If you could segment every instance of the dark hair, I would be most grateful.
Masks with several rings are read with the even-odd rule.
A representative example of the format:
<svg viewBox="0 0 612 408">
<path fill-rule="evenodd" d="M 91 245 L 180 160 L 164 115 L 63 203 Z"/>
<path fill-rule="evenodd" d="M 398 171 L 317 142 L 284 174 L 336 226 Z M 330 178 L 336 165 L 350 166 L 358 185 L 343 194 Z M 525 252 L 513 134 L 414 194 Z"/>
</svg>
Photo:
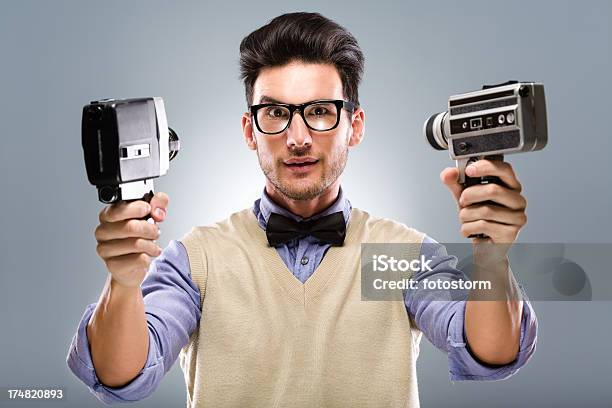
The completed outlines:
<svg viewBox="0 0 612 408">
<path fill-rule="evenodd" d="M 358 87 L 362 76 L 364 64 L 364 56 L 354 36 L 344 28 L 333 21 L 317 13 L 296 12 L 281 15 L 273 19 L 266 25 L 254 31 L 244 38 L 240 45 L 240 78 L 244 81 L 247 104 L 252 105 L 253 87 L 261 69 L 267 67 L 283 66 L 295 60 L 310 63 L 327 63 L 332 64 L 336 67 L 342 82 L 344 96 L 351 102 L 359 106 L 358 93 Z"/>
</svg>

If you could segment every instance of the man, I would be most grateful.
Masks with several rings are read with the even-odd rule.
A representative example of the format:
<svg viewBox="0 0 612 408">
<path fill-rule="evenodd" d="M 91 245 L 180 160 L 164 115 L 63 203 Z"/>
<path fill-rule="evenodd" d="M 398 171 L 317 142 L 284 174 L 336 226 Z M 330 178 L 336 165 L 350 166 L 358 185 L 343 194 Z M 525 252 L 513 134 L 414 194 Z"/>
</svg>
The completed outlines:
<svg viewBox="0 0 612 408">
<path fill-rule="evenodd" d="M 421 333 L 448 355 L 451 380 L 493 380 L 507 378 L 525 364 L 535 349 L 537 320 L 528 300 L 522 300 L 507 263 L 486 273 L 507 301 L 489 302 L 467 301 L 419 302 L 419 291 L 406 291 L 404 302 L 362 301 L 359 282 L 360 246 L 361 242 L 392 242 L 418 244 L 421 254 L 433 259 L 429 278 L 456 279 L 462 275 L 444 248 L 426 235 L 394 221 L 376 218 L 352 206 L 341 187 L 339 179 L 347 161 L 348 149 L 361 143 L 365 128 L 365 114 L 358 101 L 358 87 L 363 69 L 363 56 L 355 38 L 342 27 L 316 13 L 293 13 L 279 16 L 241 41 L 240 61 L 249 109 L 241 119 L 246 146 L 255 151 L 267 180 L 264 191 L 254 205 L 212 226 L 197 228 L 162 251 L 154 241 L 159 235 L 158 226 L 139 219 L 149 214 L 159 223 L 165 219 L 169 197 L 159 192 L 149 204 L 142 201 L 103 208 L 96 232 L 99 253 L 110 273 L 98 303 L 87 307 L 68 354 L 68 365 L 99 399 L 108 403 L 140 400 L 151 394 L 179 355 L 187 387 L 187 406 L 276 406 L 309 407 L 332 406 L 419 406 L 415 366 Z M 474 186 L 464 190 L 457 182 L 457 169 L 446 168 L 440 176 L 457 200 L 463 235 L 485 233 L 493 243 L 511 244 L 526 221 L 521 187 L 509 164 L 481 161 L 467 169 L 470 176 L 498 175 L 507 186 Z M 160 255 L 148 269 L 150 258 Z"/>
</svg>

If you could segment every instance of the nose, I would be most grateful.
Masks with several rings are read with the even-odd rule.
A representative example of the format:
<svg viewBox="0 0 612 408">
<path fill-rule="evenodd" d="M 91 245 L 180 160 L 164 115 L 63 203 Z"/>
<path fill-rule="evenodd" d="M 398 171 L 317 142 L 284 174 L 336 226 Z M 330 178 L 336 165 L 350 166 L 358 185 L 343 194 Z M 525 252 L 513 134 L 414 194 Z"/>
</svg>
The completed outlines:
<svg viewBox="0 0 612 408">
<path fill-rule="evenodd" d="M 310 129 L 306 125 L 298 110 L 293 113 L 294 115 L 288 128 L 286 133 L 287 137 L 287 146 L 291 148 L 297 146 L 310 146 L 312 143 L 312 139 L 310 133 Z"/>
</svg>

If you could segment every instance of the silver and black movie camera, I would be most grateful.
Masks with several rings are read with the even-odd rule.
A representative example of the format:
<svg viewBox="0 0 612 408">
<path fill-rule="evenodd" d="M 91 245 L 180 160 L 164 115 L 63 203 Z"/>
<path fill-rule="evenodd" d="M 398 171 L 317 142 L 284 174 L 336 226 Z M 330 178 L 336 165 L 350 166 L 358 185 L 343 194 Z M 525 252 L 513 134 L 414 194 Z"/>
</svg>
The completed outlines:
<svg viewBox="0 0 612 408">
<path fill-rule="evenodd" d="M 449 150 L 451 158 L 455 160 L 459 173 L 459 182 L 468 187 L 472 185 L 493 183 L 504 185 L 498 177 L 480 177 L 474 178 L 466 176 L 465 169 L 468 164 L 481 159 L 502 160 L 505 154 L 542 150 L 547 142 L 547 121 L 544 88 L 541 83 L 510 81 L 503 84 L 483 86 L 482 90 L 450 96 L 447 111 L 434 114 L 424 123 L 423 132 L 430 145 L 437 150 Z"/>
<path fill-rule="evenodd" d="M 169 167 L 169 163 L 177 154 L 180 148 L 179 140 L 175 132 L 168 127 L 163 100 L 159 97 L 121 99 L 109 99 L 94 101 L 83 107 L 82 124 L 82 143 L 88 179 L 90 183 L 97 187 L 99 200 L 104 203 L 138 200 L 150 201 L 154 193 L 153 179 L 165 175 Z"/>
<path fill-rule="evenodd" d="M 423 131 L 426 138 L 433 148 L 439 150 L 448 150 L 452 159 L 456 160 L 461 183 L 469 185 L 492 182 L 491 178 L 473 180 L 465 175 L 465 168 L 469 163 L 485 158 L 492 160 L 503 160 L 504 154 L 541 150 L 547 144 L 547 123 L 544 88 L 541 83 L 510 81 L 500 85 L 485 85 L 482 90 L 450 96 L 447 111 L 434 114 L 424 123 Z"/>
</svg>

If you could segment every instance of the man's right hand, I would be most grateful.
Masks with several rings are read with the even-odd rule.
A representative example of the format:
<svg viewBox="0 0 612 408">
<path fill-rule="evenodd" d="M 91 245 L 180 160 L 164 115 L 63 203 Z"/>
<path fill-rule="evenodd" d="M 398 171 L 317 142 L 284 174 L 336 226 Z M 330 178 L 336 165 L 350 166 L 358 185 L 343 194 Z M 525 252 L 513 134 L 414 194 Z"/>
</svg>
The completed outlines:
<svg viewBox="0 0 612 408">
<path fill-rule="evenodd" d="M 104 262 L 114 282 L 125 287 L 139 287 L 145 277 L 152 258 L 161 254 L 161 248 L 157 245 L 156 241 L 160 234 L 160 230 L 156 224 L 147 222 L 144 218 L 150 215 L 156 223 L 161 222 L 165 219 L 169 200 L 168 195 L 159 191 L 151 200 L 150 204 L 142 200 L 127 203 L 121 202 L 106 206 L 99 214 L 100 223 L 95 230 L 95 237 L 98 243 L 97 248 L 97 253 Z"/>
</svg>

